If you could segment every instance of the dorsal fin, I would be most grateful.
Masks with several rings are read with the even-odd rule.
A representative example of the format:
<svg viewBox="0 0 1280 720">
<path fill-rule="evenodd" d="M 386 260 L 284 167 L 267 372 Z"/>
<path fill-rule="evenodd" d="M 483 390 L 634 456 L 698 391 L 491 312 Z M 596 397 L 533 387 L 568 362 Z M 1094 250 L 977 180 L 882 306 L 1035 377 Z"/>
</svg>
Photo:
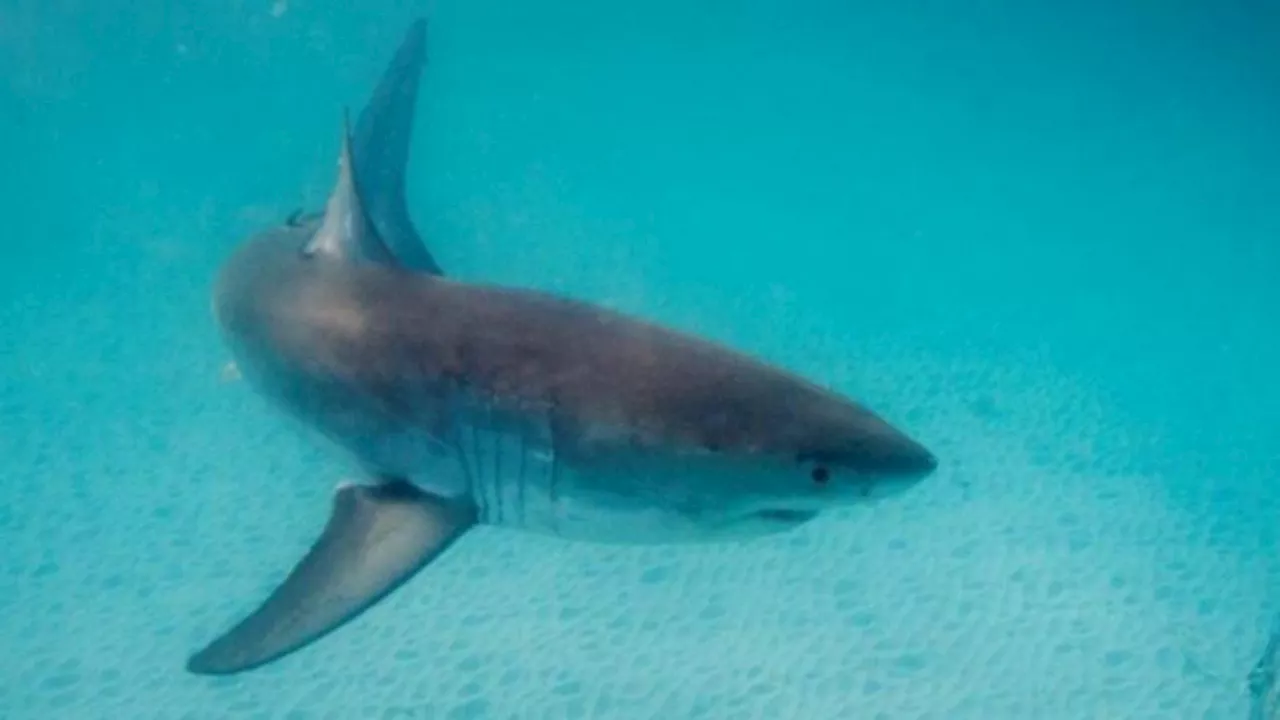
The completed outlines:
<svg viewBox="0 0 1280 720">
<path fill-rule="evenodd" d="M 430 274 L 441 274 L 441 269 L 423 242 L 410 217 L 406 202 L 405 180 L 413 129 L 416 103 L 426 52 L 426 21 L 419 17 L 411 24 L 394 56 L 385 69 L 377 86 L 357 119 L 352 140 L 355 159 L 355 172 L 360 181 L 367 213 L 383 240 L 402 266 Z"/>
<path fill-rule="evenodd" d="M 352 262 L 371 262 L 389 265 L 397 265 L 395 258 L 380 238 L 376 229 L 365 210 L 357 180 L 352 152 L 349 114 L 344 108 L 343 139 L 337 180 L 327 202 L 321 226 L 305 248 L 305 253 L 310 256 L 320 256 Z"/>
</svg>

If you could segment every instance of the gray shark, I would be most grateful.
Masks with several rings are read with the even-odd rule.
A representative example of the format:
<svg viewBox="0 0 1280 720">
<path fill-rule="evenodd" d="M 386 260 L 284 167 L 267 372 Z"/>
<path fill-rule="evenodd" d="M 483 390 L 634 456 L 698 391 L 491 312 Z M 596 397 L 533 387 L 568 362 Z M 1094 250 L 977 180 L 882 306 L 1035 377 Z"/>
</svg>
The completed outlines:
<svg viewBox="0 0 1280 720">
<path fill-rule="evenodd" d="M 221 269 L 214 290 L 214 314 L 244 380 L 275 407 L 326 440 L 360 470 L 365 480 L 338 486 L 327 525 L 308 553 L 256 610 L 189 659 L 187 668 L 197 674 L 230 674 L 261 666 L 308 645 L 361 614 L 481 523 L 605 543 L 675 543 L 751 538 L 795 529 L 829 508 L 870 502 L 899 493 L 934 472 L 938 461 L 927 449 L 868 409 L 807 380 L 715 343 L 579 301 L 536 291 L 452 280 L 444 275 L 410 222 L 404 199 L 404 174 L 425 42 L 425 22 L 413 25 L 353 131 L 345 122 L 337 180 L 323 212 L 262 231 L 241 245 Z"/>
</svg>

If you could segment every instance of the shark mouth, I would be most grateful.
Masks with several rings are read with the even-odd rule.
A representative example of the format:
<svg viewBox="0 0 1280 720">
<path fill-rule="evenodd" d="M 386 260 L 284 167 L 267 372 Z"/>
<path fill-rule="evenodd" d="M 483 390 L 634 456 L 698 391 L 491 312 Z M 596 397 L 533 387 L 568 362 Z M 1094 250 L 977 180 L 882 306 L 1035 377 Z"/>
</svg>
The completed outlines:
<svg viewBox="0 0 1280 720">
<path fill-rule="evenodd" d="M 818 515 L 818 511 L 810 510 L 782 509 L 768 509 L 755 512 L 756 516 L 769 521 L 795 525 L 801 524 L 810 521 Z"/>
</svg>

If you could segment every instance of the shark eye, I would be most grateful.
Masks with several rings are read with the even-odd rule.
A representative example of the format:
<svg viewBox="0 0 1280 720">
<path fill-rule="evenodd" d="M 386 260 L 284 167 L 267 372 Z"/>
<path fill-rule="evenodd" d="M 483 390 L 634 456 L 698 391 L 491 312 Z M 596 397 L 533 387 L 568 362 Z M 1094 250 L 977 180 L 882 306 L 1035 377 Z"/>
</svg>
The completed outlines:
<svg viewBox="0 0 1280 720">
<path fill-rule="evenodd" d="M 810 474 L 812 479 L 816 484 L 823 485 L 829 481 L 830 477 L 829 471 L 825 466 L 819 465 L 812 469 Z"/>
</svg>

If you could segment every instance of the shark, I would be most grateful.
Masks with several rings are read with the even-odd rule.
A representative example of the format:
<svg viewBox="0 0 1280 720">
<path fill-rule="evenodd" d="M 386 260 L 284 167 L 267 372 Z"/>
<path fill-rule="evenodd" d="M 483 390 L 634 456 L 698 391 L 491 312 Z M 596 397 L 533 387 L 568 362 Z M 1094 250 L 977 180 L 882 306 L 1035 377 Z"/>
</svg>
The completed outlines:
<svg viewBox="0 0 1280 720">
<path fill-rule="evenodd" d="M 241 241 L 216 273 L 212 304 L 216 324 L 243 381 L 272 408 L 299 423 L 358 471 L 358 479 L 338 484 L 326 524 L 308 551 L 257 607 L 188 658 L 186 669 L 199 675 L 230 675 L 266 665 L 320 640 L 396 590 L 482 524 L 554 536 L 571 541 L 636 544 L 744 541 L 794 530 L 833 508 L 871 504 L 902 493 L 933 473 L 939 461 L 926 447 L 862 404 L 773 364 L 719 343 L 565 295 L 451 278 L 441 268 L 413 224 L 406 204 L 405 179 L 426 45 L 426 20 L 418 17 L 411 25 L 354 126 L 344 111 L 336 178 L 322 212 L 298 213 Z"/>
</svg>

